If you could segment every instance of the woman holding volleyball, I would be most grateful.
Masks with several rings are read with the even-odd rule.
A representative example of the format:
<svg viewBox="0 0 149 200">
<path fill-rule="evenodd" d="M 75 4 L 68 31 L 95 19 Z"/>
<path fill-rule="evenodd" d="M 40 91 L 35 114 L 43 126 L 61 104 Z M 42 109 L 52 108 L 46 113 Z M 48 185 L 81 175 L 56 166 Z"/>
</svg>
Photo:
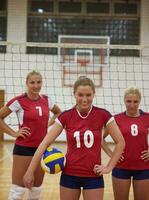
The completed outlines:
<svg viewBox="0 0 149 200">
<path fill-rule="evenodd" d="M 122 155 L 119 161 L 115 167 L 112 172 L 112 178 L 114 194 L 114 200 L 129 200 L 129 194 L 131 183 L 133 187 L 134 200 L 149 200 L 149 113 L 146 113 L 139 109 L 139 107 L 141 100 L 141 94 L 140 90 L 136 87 L 131 87 L 127 88 L 124 94 L 124 100 L 126 111 L 115 115 L 115 119 L 122 133 L 126 143 L 126 146 Z M 105 151 L 107 151 L 107 147 L 104 142 Z M 108 150 L 107 154 L 112 155 L 109 150 Z M 106 137 L 107 133 L 103 136 Z"/>
<path fill-rule="evenodd" d="M 10 190 L 8 200 L 21 200 L 26 190 L 23 181 L 23 177 L 28 167 L 37 148 L 45 136 L 47 132 L 48 122 L 50 126 L 54 121 L 56 117 L 60 114 L 60 110 L 58 106 L 52 103 L 51 99 L 45 95 L 39 94 L 42 86 L 42 77 L 40 73 L 36 71 L 33 71 L 27 74 L 26 80 L 27 92 L 15 97 L 8 102 L 4 107 L 0 109 L 0 128 L 6 133 L 12 136 L 16 139 L 13 151 L 13 157 L 12 180 L 12 184 Z M 39 165 L 36 169 L 35 179 L 32 190 L 29 190 L 27 200 L 35 199 L 39 199 L 41 189 L 40 189 L 43 179 L 44 174 Z M 15 112 L 17 116 L 19 125 L 19 129 L 16 131 L 14 130 L 4 122 L 4 118 L 5 118 L 13 112 Z M 53 114 L 53 116 L 49 122 L 49 114 L 50 110 Z"/>
<path fill-rule="evenodd" d="M 62 131 L 64 128 L 66 132 L 67 143 L 66 164 L 63 171 L 61 175 L 60 184 L 60 200 L 79 200 L 81 192 L 81 189 L 83 189 L 83 196 L 84 200 L 103 200 L 104 184 L 103 177 L 102 175 L 111 171 L 117 162 L 124 148 L 125 144 L 124 140 L 111 114 L 107 110 L 96 107 L 92 105 L 93 100 L 95 93 L 95 87 L 93 82 L 89 78 L 82 76 L 75 82 L 73 90 L 76 101 L 76 105 L 72 108 L 62 113 L 57 119 L 50 131 L 45 137 L 43 141 L 36 152 L 24 177 L 24 183 L 27 188 L 32 188 L 34 181 L 36 168 L 39 166 L 42 155 L 48 146 L 52 144 Z M 107 128 L 116 144 L 113 155 L 105 167 L 101 163 L 101 146 L 102 132 L 103 126 Z M 100 169 L 95 174 L 94 169 L 98 163 L 100 165 Z"/>
</svg>

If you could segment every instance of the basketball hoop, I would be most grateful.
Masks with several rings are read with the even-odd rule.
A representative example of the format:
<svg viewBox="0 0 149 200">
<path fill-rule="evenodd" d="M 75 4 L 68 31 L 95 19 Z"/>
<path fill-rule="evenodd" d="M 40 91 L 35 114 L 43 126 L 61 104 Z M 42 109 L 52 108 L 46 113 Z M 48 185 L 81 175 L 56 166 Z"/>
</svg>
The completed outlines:
<svg viewBox="0 0 149 200">
<path fill-rule="evenodd" d="M 90 63 L 90 60 L 84 59 L 77 59 L 77 63 L 81 64 L 79 65 L 81 66 L 85 66 Z"/>
</svg>

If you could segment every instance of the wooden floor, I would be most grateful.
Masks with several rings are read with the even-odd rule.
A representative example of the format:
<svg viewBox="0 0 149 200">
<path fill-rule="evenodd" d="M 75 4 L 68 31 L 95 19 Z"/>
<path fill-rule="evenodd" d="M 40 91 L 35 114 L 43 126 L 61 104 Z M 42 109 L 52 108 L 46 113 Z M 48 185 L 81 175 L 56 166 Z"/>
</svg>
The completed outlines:
<svg viewBox="0 0 149 200">
<path fill-rule="evenodd" d="M 11 184 L 11 177 L 12 157 L 12 153 L 13 143 L 9 142 L 1 142 L 0 145 L 0 200 L 7 200 L 8 192 L 9 192 L 9 188 Z M 44 180 L 42 192 L 40 200 L 58 200 L 59 198 L 59 180 L 60 174 L 56 174 L 52 175 L 46 174 Z M 111 181 L 111 174 L 109 174 L 104 176 L 105 184 L 105 189 L 104 200 L 114 200 L 113 195 Z M 51 146 L 59 148 L 65 152 L 66 148 L 65 143 L 56 143 Z M 108 158 L 103 151 L 102 153 L 103 163 L 106 163 L 108 159 Z M 133 200 L 132 191 L 131 189 L 130 196 L 130 200 Z M 83 200 L 82 196 L 79 200 Z"/>
</svg>

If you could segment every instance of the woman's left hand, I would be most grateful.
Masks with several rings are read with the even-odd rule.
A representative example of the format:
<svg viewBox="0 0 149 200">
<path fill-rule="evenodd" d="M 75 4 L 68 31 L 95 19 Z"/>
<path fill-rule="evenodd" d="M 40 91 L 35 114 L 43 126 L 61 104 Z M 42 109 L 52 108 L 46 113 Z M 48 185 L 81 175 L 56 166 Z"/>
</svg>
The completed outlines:
<svg viewBox="0 0 149 200">
<path fill-rule="evenodd" d="M 108 167 L 103 165 L 95 165 L 93 170 L 96 175 L 101 176 L 104 174 L 106 174 L 110 172 L 112 170 Z"/>
<path fill-rule="evenodd" d="M 146 150 L 141 152 L 142 156 L 141 154 L 141 159 L 145 161 L 145 162 L 149 161 L 149 150 Z"/>
</svg>

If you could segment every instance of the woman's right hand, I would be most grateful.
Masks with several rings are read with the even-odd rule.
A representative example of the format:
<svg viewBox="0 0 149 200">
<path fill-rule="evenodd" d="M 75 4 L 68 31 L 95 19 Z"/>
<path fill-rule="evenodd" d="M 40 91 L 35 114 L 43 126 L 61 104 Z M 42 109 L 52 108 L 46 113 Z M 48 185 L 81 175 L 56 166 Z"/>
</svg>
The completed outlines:
<svg viewBox="0 0 149 200">
<path fill-rule="evenodd" d="M 122 154 L 118 162 L 119 163 L 123 162 L 124 161 L 124 157 L 123 154 Z"/>
<path fill-rule="evenodd" d="M 19 129 L 14 136 L 15 137 L 17 137 L 15 138 L 21 137 L 25 139 L 27 137 L 31 134 L 30 132 L 30 128 L 26 127 L 23 127 Z"/>
<path fill-rule="evenodd" d="M 24 176 L 23 179 L 24 186 L 29 189 L 31 189 L 33 187 L 34 183 L 34 174 L 27 171 Z"/>
</svg>

